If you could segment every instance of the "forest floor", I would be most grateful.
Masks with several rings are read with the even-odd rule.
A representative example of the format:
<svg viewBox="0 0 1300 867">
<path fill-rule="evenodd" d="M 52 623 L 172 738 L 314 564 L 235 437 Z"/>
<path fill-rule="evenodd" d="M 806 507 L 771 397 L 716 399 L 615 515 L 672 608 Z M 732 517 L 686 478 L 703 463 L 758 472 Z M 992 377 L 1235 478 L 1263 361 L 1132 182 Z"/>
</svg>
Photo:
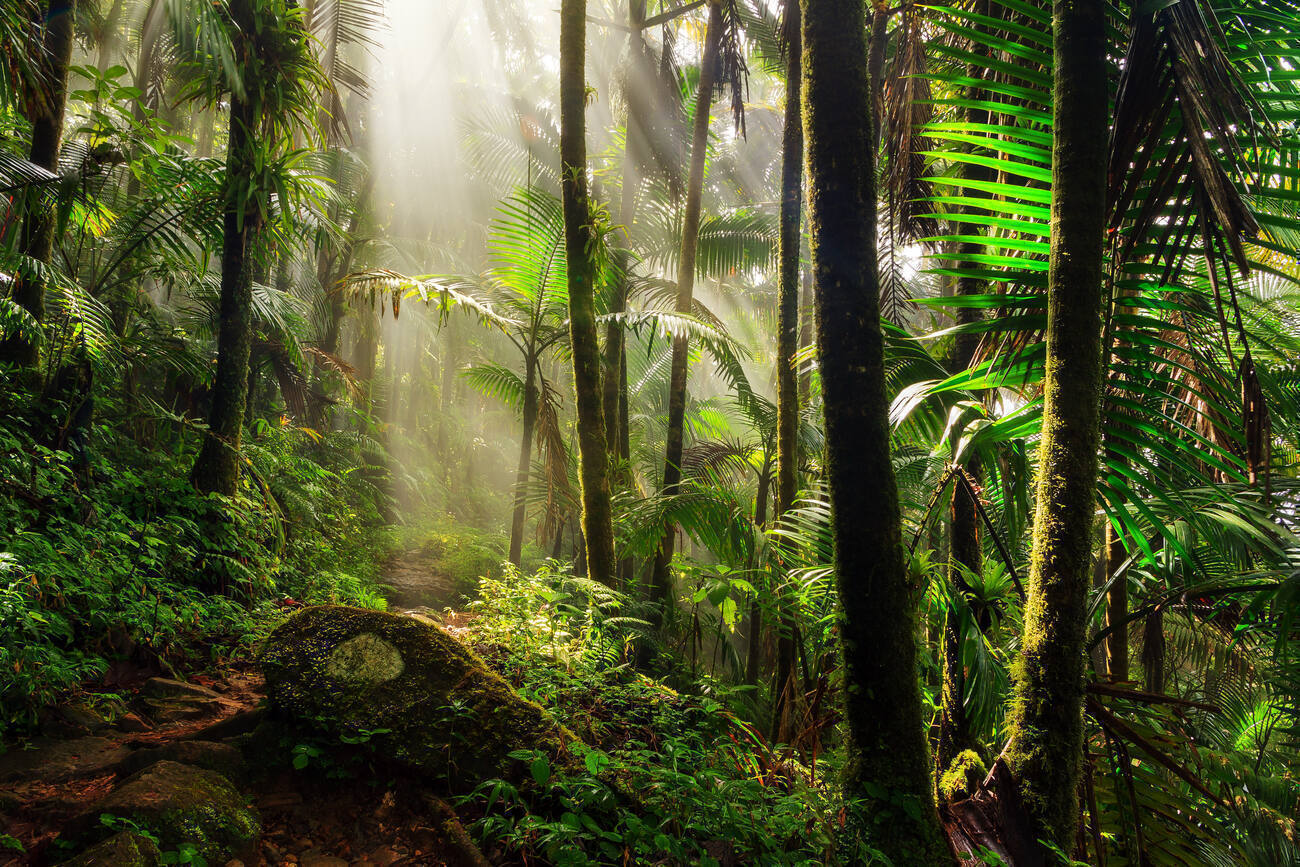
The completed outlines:
<svg viewBox="0 0 1300 867">
<path fill-rule="evenodd" d="M 251 730 L 262 718 L 263 681 L 252 661 L 226 663 L 184 683 L 151 676 L 157 672 L 116 670 L 112 686 L 88 687 L 85 694 L 54 711 L 37 739 L 0 757 L 0 829 L 22 845 L 24 853 L 0 851 L 0 866 L 59 864 L 71 855 L 58 841 L 60 831 L 135 772 L 158 758 L 224 760 L 234 754 L 239 770 L 229 774 L 261 815 L 263 830 L 255 850 L 227 867 L 297 864 L 306 867 L 352 867 L 356 865 L 436 865 L 465 863 L 464 837 L 452 810 L 417 779 L 385 766 L 378 774 L 359 751 L 353 755 L 320 748 L 307 733 L 269 745 L 281 755 L 263 764 L 264 742 L 257 756 L 240 756 L 227 743 Z M 461 598 L 450 581 L 438 574 L 426 553 L 416 551 L 395 557 L 383 570 L 391 608 L 429 615 Z M 87 708 L 102 707 L 108 695 L 117 708 L 105 718 Z M 463 628 L 464 616 L 448 612 L 450 629 Z"/>
</svg>

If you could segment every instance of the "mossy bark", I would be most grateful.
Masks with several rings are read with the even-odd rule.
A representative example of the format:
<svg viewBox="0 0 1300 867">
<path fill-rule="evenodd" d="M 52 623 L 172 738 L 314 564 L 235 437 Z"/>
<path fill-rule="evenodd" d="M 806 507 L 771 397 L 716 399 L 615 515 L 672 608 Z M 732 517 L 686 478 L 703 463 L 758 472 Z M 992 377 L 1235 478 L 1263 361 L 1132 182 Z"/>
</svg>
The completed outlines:
<svg viewBox="0 0 1300 867">
<path fill-rule="evenodd" d="M 526 491 L 531 471 L 531 445 L 539 408 L 539 392 L 536 380 L 536 361 L 530 356 L 525 356 L 525 373 L 520 450 L 514 489 L 514 502 L 508 559 L 517 567 L 521 561 L 526 514 Z"/>
<path fill-rule="evenodd" d="M 708 21 L 698 83 L 692 137 L 691 154 L 677 276 L 676 313 L 691 313 L 702 196 L 711 105 L 718 65 L 723 22 L 720 0 L 710 0 Z M 676 495 L 680 487 L 684 432 L 689 341 L 685 336 L 674 338 L 671 358 L 665 462 L 663 476 L 662 493 L 667 496 Z M 675 546 L 676 527 L 670 524 L 665 528 L 653 566 L 650 597 L 667 607 L 673 603 L 670 570 Z"/>
<path fill-rule="evenodd" d="M 253 247 L 260 229 L 262 211 L 256 199 L 246 199 L 241 193 L 250 189 L 257 169 L 256 149 L 259 112 L 255 103 L 246 97 L 232 97 L 226 166 L 226 201 L 224 205 L 217 360 L 207 432 L 192 472 L 192 480 L 198 491 L 234 495 L 239 479 L 239 452 L 248 396 L 248 380 L 253 316 L 252 279 L 255 257 Z M 243 18 L 252 18 L 247 10 Z M 233 13 L 237 22 L 242 17 Z"/>
<path fill-rule="evenodd" d="M 787 0 L 785 31 L 788 56 L 782 149 L 782 195 L 780 212 L 777 371 L 777 474 L 775 514 L 778 518 L 793 506 L 797 492 L 798 436 L 800 398 L 795 363 L 799 337 L 799 296 L 803 170 L 802 55 L 800 0 Z M 783 598 L 777 600 L 780 612 L 776 652 L 776 669 L 772 732 L 775 741 L 789 742 L 791 735 L 787 700 L 796 694 L 795 625 L 790 603 Z"/>
<path fill-rule="evenodd" d="M 43 37 L 45 60 L 40 66 L 46 77 L 38 86 L 44 89 L 35 101 L 36 109 L 31 118 L 32 132 L 29 161 L 56 174 L 64 124 L 68 71 L 73 45 L 77 0 L 50 0 L 47 7 Z M 23 253 L 32 260 L 47 264 L 51 263 L 57 222 L 52 205 L 45 197 L 43 189 L 31 193 L 22 234 Z M 43 323 L 45 284 L 35 273 L 20 273 L 12 286 L 12 300 L 29 314 L 38 326 Z M 18 365 L 35 370 L 39 360 L 39 340 L 26 340 L 22 335 L 14 334 L 0 341 L 0 362 Z"/>
<path fill-rule="evenodd" d="M 805 0 L 803 9 L 804 121 L 809 178 L 810 223 L 826 428 L 826 476 L 831 497 L 844 676 L 844 707 L 848 752 L 844 783 L 846 796 L 855 807 L 849 827 L 860 830 L 896 865 L 943 864 L 952 861 L 937 818 L 916 672 L 915 623 L 916 589 L 908 584 L 901 538 L 901 515 L 891 458 L 876 254 L 876 202 L 864 0 Z"/>
<path fill-rule="evenodd" d="M 602 357 L 596 329 L 595 282 L 596 270 L 590 256 L 594 234 L 587 190 L 585 127 L 585 48 L 586 0 L 563 0 L 561 8 L 560 89 L 562 192 L 566 242 L 571 351 L 573 365 L 583 528 L 588 576 L 611 587 L 615 582 L 613 524 L 609 478 L 610 468 L 601 384 Z"/>
<path fill-rule="evenodd" d="M 1006 758 L 1019 781 L 1023 800 L 1043 835 L 1070 850 L 1077 818 L 1077 789 L 1082 751 L 1086 616 L 1099 440 L 1103 239 L 1106 219 L 1107 95 L 1105 8 L 1101 0 L 1055 0 L 1053 11 L 1055 111 L 1044 406 L 1031 565 L 1021 656 L 1014 668 L 1014 688 Z"/>
</svg>

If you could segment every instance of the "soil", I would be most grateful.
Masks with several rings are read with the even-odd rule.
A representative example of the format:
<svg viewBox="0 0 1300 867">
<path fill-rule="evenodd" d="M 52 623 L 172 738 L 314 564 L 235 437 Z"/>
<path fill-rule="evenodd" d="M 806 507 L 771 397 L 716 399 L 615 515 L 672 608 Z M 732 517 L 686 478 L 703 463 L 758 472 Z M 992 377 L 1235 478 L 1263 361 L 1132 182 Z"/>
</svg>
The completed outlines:
<svg viewBox="0 0 1300 867">
<path fill-rule="evenodd" d="M 252 860 L 226 866 L 297 865 L 304 867 L 353 867 L 357 865 L 450 865 L 478 863 L 451 808 L 419 780 L 390 768 L 376 769 L 361 755 L 330 750 L 301 769 L 292 767 L 292 745 L 287 745 L 282 768 L 251 774 L 252 782 L 240 786 L 261 814 L 263 832 Z M 215 698 L 192 699 L 186 713 L 160 714 L 142 675 L 115 674 L 113 686 L 97 685 L 77 699 L 84 701 L 93 690 L 111 691 L 126 698 L 130 713 L 94 731 L 66 725 L 37 743 L 42 754 L 0 756 L 0 835 L 7 834 L 23 845 L 24 853 L 0 851 L 0 867 L 42 867 L 67 860 L 74 854 L 58 846 L 58 834 L 67 821 L 111 793 L 132 753 L 188 739 L 221 740 L 242 728 L 236 716 L 254 709 L 263 702 L 263 680 L 251 662 L 230 663 L 206 675 L 190 676 L 189 682 L 213 691 Z M 449 581 L 440 578 L 419 551 L 393 559 L 386 571 L 392 609 L 414 608 L 425 617 L 460 598 Z M 463 628 L 464 615 L 446 612 L 436 618 Z M 160 716 L 174 720 L 150 727 Z"/>
</svg>

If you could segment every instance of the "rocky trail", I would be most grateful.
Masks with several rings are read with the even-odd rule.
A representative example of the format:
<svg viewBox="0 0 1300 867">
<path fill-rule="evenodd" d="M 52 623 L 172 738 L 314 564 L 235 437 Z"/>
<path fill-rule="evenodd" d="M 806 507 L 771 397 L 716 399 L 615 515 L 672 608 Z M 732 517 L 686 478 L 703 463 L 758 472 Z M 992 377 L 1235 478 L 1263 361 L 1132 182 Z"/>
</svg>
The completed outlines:
<svg viewBox="0 0 1300 867">
<path fill-rule="evenodd" d="M 433 718 L 458 683 L 443 684 L 441 694 L 425 695 L 430 670 L 459 670 L 458 681 L 479 677 L 493 691 L 505 686 L 450 634 L 461 630 L 435 628 L 432 610 L 455 599 L 452 591 L 423 570 L 419 553 L 395 560 L 388 572 L 394 606 L 417 609 L 403 614 L 368 613 L 361 627 L 350 627 L 356 608 L 305 609 L 272 634 L 268 647 L 292 624 L 317 611 L 330 615 L 301 636 L 319 650 L 316 634 L 331 636 L 332 652 L 285 659 L 287 651 L 265 654 L 281 661 L 271 688 L 256 663 L 231 664 L 187 681 L 117 672 L 113 686 L 88 687 L 86 694 L 49 714 L 39 737 L 0 756 L 0 865 L 151 865 L 169 863 L 231 867 L 292 864 L 316 867 L 363 865 L 487 865 L 447 800 L 455 793 L 426 763 L 406 761 L 413 751 L 384 734 L 409 719 Z M 455 762 L 435 721 L 402 736 L 424 739 L 418 751 L 440 769 Z M 344 709 L 315 701 L 310 708 L 293 706 L 292 696 L 312 691 L 352 702 Z M 519 703 L 508 689 L 491 699 L 497 705 Z M 404 684 L 396 694 L 383 690 L 390 680 Z"/>
</svg>

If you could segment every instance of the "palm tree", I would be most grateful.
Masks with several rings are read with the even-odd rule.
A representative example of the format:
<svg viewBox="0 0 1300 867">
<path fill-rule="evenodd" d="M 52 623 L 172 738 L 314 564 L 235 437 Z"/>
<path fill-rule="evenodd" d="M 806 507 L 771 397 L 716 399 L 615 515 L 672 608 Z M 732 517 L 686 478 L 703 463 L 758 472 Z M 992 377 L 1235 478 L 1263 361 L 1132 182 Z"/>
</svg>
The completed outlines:
<svg viewBox="0 0 1300 867">
<path fill-rule="evenodd" d="M 601 354 L 596 327 L 595 283 L 599 273 L 592 258 L 595 232 L 587 192 L 585 107 L 586 103 L 585 66 L 586 0 L 564 0 L 561 15 L 560 76 L 561 158 L 569 304 L 570 344 L 573 363 L 582 501 L 582 521 L 589 577 L 612 587 L 614 583 L 614 540 L 609 478 L 610 469 L 601 391 Z"/>
<path fill-rule="evenodd" d="M 731 91 L 733 114 L 737 127 L 743 127 L 743 104 L 741 96 L 745 71 L 736 32 L 738 14 L 733 0 L 708 0 L 709 15 L 700 67 L 692 132 L 690 165 L 683 210 L 681 243 L 677 266 L 677 296 L 675 310 L 679 315 L 691 313 L 701 217 L 701 206 L 711 105 L 715 90 L 726 86 Z M 689 338 L 680 336 L 674 339 L 669 387 L 668 420 L 662 488 L 665 495 L 671 496 L 679 490 L 684 434 Z M 651 593 L 654 600 L 666 604 L 672 600 L 670 569 L 675 543 L 675 528 L 669 524 L 665 529 L 653 567 Z"/>
<path fill-rule="evenodd" d="M 191 473 L 198 490 L 233 495 L 238 484 L 239 452 L 248 391 L 248 371 L 253 322 L 252 283 L 261 240 L 260 233 L 270 209 L 272 190 L 264 168 L 283 152 L 295 131 L 313 128 L 318 94 L 326 90 L 324 76 L 311 52 L 300 10 L 288 0 L 230 0 L 220 8 L 227 21 L 216 22 L 211 9 L 203 13 L 199 51 L 212 44 L 218 52 L 201 55 L 200 62 L 214 68 L 205 87 L 210 100 L 230 93 L 230 121 L 224 197 L 220 325 L 216 371 L 207 435 Z"/>
<path fill-rule="evenodd" d="M 805 97 L 804 110 L 809 178 L 810 223 L 826 428 L 826 472 L 833 512 L 849 760 L 844 781 L 846 798 L 853 806 L 852 835 L 864 835 L 889 858 L 899 864 L 942 864 L 950 858 L 935 811 L 915 666 L 915 607 L 903 559 L 900 508 L 891 458 L 876 254 L 875 178 L 864 3 L 859 0 L 806 0 L 803 11 Z"/>
<path fill-rule="evenodd" d="M 32 136 L 29 159 L 32 164 L 52 173 L 57 171 L 64 124 L 68 70 L 73 49 L 76 0 L 50 0 L 43 16 L 40 62 L 36 66 L 41 78 L 27 82 L 28 99 Z M 0 363 L 9 362 L 35 370 L 39 356 L 38 330 L 44 318 L 45 282 L 39 274 L 39 267 L 50 263 L 54 248 L 57 221 L 40 189 L 34 191 L 22 230 L 22 250 L 28 261 L 27 273 L 20 273 L 11 290 L 12 301 L 30 317 L 27 332 L 18 331 L 0 340 Z"/>
</svg>

